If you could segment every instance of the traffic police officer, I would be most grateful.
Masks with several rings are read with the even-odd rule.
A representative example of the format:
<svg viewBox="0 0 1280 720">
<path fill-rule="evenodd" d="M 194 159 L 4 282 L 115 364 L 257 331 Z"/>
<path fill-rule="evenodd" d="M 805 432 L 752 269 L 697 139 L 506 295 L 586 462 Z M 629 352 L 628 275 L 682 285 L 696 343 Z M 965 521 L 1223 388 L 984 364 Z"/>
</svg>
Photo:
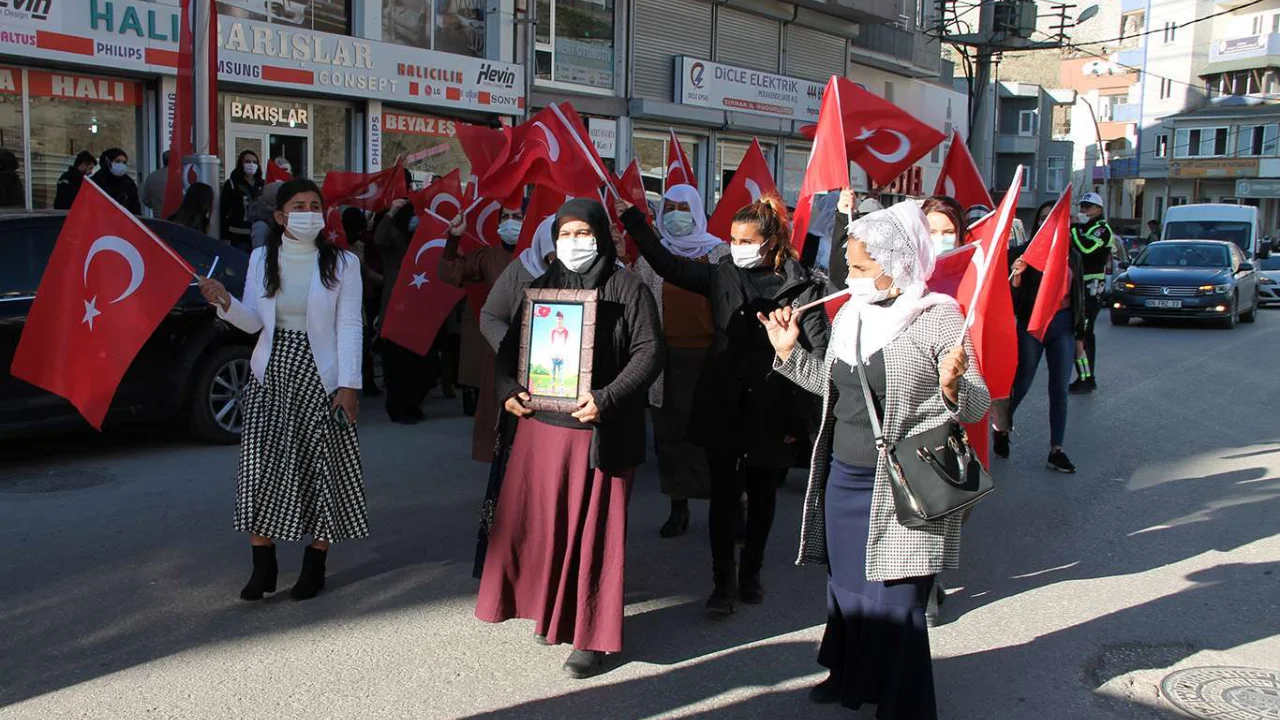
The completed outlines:
<svg viewBox="0 0 1280 720">
<path fill-rule="evenodd" d="M 1085 310 L 1086 329 L 1083 341 L 1084 351 L 1083 360 L 1077 363 L 1078 379 L 1069 386 L 1072 394 L 1091 393 L 1096 389 L 1096 381 L 1092 372 L 1096 362 L 1096 346 L 1095 325 L 1103 303 L 1106 290 L 1106 275 L 1114 252 L 1123 262 L 1126 258 L 1126 251 L 1105 219 L 1104 201 L 1098 193 L 1088 192 L 1081 197 L 1077 222 L 1071 229 L 1072 240 L 1075 248 L 1080 252 L 1083 261 L 1084 281 L 1086 289 Z"/>
</svg>

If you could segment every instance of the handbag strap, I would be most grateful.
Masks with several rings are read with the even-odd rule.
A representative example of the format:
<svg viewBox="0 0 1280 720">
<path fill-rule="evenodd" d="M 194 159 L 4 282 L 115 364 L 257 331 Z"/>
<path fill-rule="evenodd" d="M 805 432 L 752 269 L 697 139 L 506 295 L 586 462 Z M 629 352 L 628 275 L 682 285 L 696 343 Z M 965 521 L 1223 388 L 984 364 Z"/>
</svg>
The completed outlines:
<svg viewBox="0 0 1280 720">
<path fill-rule="evenodd" d="M 857 325 L 855 329 L 855 363 L 859 376 L 864 397 L 875 438 L 876 447 L 882 451 L 886 448 L 881 421 L 873 399 L 861 354 L 861 331 L 862 319 L 859 313 L 857 320 Z"/>
</svg>

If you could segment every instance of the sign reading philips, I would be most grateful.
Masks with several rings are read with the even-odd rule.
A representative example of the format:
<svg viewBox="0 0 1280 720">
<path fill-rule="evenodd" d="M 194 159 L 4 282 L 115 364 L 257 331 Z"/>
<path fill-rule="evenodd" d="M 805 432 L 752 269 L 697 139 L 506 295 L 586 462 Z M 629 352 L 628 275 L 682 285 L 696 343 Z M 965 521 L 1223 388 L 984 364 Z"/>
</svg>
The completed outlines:
<svg viewBox="0 0 1280 720">
<path fill-rule="evenodd" d="M 679 56 L 676 63 L 676 103 L 804 121 L 816 121 L 820 110 L 823 85 L 799 79 L 716 63 L 686 56 Z"/>
</svg>

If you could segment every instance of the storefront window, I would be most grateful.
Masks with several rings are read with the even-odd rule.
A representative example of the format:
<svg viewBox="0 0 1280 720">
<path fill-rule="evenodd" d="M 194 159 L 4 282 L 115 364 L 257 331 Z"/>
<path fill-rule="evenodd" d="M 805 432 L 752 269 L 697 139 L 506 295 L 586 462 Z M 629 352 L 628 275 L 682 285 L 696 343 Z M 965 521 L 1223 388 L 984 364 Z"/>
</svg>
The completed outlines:
<svg viewBox="0 0 1280 720">
<path fill-rule="evenodd" d="M 431 175 L 444 175 L 458 167 L 462 182 L 466 182 L 470 174 L 470 164 L 456 136 L 456 120 L 398 110 L 384 109 L 383 117 L 382 165 L 384 169 L 391 166 L 397 159 L 403 156 L 406 168 L 412 173 L 415 186 L 425 183 Z"/>
<path fill-rule="evenodd" d="M 245 0 L 217 0 L 217 10 L 219 14 L 263 22 L 343 35 L 350 35 L 351 0 L 277 0 L 249 2 Z"/>
<path fill-rule="evenodd" d="M 141 182 L 138 152 L 142 88 L 139 83 L 128 80 L 30 70 L 27 74 L 30 109 L 32 206 L 37 209 L 52 208 L 55 196 L 58 177 L 68 168 L 77 153 L 87 150 L 97 156 L 109 148 L 121 148 L 129 157 L 129 171 L 137 182 Z"/>
<path fill-rule="evenodd" d="M 25 171 L 23 167 L 24 145 L 22 98 L 23 89 L 22 72 L 20 68 L 0 67 L 0 212 L 25 209 Z"/>
<path fill-rule="evenodd" d="M 780 188 L 785 202 L 790 206 L 796 205 L 807 167 L 810 148 L 792 145 L 788 145 L 784 154 L 784 165 L 782 181 Z"/>
<path fill-rule="evenodd" d="M 391 43 L 477 57 L 485 57 L 485 0 L 383 0 L 383 39 Z"/>
<path fill-rule="evenodd" d="M 665 178 L 667 173 L 667 154 L 671 136 L 667 133 L 637 132 L 633 138 L 633 152 L 640 165 L 646 193 L 650 200 L 657 202 L 661 200 Z M 703 139 L 689 136 L 678 136 L 682 147 L 685 151 L 701 180 L 699 155 Z"/>
<path fill-rule="evenodd" d="M 537 8 L 538 15 L 537 36 L 537 79 L 612 90 L 614 83 L 614 0 L 539 0 Z"/>
<path fill-rule="evenodd" d="M 347 170 L 352 166 L 351 134 L 352 110 L 349 105 L 330 102 L 308 102 L 224 93 L 219 96 L 226 138 L 219 138 L 220 147 L 224 144 L 232 150 L 226 157 L 224 176 L 234 169 L 236 157 L 244 150 L 252 150 L 264 165 L 268 161 L 280 161 L 294 177 L 309 177 L 320 184 L 329 170 Z"/>
</svg>

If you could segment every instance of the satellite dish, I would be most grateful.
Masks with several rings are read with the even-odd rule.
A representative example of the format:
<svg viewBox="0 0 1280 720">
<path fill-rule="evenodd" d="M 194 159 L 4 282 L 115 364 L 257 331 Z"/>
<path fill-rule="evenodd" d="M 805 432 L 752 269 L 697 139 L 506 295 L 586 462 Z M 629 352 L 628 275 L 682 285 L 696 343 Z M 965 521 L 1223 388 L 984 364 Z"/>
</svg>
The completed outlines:
<svg viewBox="0 0 1280 720">
<path fill-rule="evenodd" d="M 1088 7 L 1080 13 L 1076 21 L 1076 24 L 1082 24 L 1097 16 L 1100 10 L 1099 6 L 1095 4 Z"/>
</svg>

